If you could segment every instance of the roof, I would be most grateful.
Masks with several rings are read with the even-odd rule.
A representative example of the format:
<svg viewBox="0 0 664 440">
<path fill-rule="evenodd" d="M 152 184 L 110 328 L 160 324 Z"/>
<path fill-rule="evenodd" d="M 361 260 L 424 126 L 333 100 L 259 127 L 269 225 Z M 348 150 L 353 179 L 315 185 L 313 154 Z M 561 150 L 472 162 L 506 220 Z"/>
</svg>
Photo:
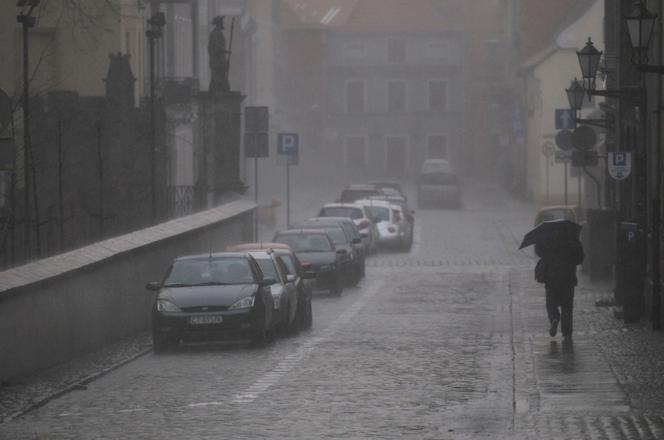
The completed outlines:
<svg viewBox="0 0 664 440">
<path fill-rule="evenodd" d="M 527 60 L 534 57 L 543 58 L 545 53 L 551 53 L 551 49 L 555 47 L 557 36 L 581 17 L 599 0 L 529 0 L 520 2 L 520 11 L 518 19 L 520 49 L 523 60 Z"/>
<path fill-rule="evenodd" d="M 230 258 L 247 258 L 246 254 L 237 252 L 213 252 L 215 253 L 210 253 L 191 255 L 183 256 L 175 258 L 174 261 L 197 260 L 213 259 Z"/>
<path fill-rule="evenodd" d="M 320 29 L 333 28 L 337 30 L 369 32 L 373 31 L 390 32 L 422 32 L 463 31 L 468 0 L 304 0 L 283 0 L 282 23 L 286 29 Z"/>
<path fill-rule="evenodd" d="M 258 243 L 246 243 L 228 246 L 226 250 L 231 252 L 254 251 L 259 250 L 278 249 L 283 249 L 290 250 L 290 247 L 288 245 L 281 243 L 263 242 Z"/>
<path fill-rule="evenodd" d="M 277 232 L 277 235 L 295 235 L 306 234 L 308 235 L 313 234 L 328 235 L 324 229 L 294 228 L 295 229 L 290 229 L 284 230 Z"/>
</svg>

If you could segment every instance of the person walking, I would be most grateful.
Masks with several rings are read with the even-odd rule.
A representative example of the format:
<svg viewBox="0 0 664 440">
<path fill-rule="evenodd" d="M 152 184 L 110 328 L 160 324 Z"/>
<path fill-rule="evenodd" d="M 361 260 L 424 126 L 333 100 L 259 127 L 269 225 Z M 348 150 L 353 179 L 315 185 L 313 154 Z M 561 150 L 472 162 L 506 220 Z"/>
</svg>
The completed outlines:
<svg viewBox="0 0 664 440">
<path fill-rule="evenodd" d="M 583 247 L 577 235 L 566 231 L 557 231 L 557 233 L 545 240 L 540 241 L 535 244 L 535 252 L 540 259 L 535 269 L 535 277 L 537 281 L 545 285 L 546 297 L 546 309 L 550 325 L 550 337 L 556 336 L 560 322 L 562 334 L 565 339 L 571 339 L 573 328 L 573 313 L 574 291 L 578 282 L 576 274 L 576 266 L 581 264 L 584 259 Z"/>
</svg>

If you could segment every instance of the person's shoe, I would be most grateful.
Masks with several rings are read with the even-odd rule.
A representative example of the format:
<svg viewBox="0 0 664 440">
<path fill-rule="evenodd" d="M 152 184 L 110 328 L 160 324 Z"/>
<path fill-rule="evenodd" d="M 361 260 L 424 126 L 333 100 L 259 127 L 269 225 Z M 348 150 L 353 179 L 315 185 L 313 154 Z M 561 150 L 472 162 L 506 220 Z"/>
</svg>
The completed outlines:
<svg viewBox="0 0 664 440">
<path fill-rule="evenodd" d="M 555 337 L 557 333 L 559 321 L 559 319 L 553 319 L 552 321 L 551 319 L 551 324 L 549 333 L 551 337 Z"/>
</svg>

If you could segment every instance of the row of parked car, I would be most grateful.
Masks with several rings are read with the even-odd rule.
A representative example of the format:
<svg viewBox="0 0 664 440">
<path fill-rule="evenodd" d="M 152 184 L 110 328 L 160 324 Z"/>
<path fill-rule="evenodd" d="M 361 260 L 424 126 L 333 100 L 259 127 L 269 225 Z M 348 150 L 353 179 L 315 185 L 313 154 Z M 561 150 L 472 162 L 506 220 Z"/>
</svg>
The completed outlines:
<svg viewBox="0 0 664 440">
<path fill-rule="evenodd" d="M 216 340 L 225 339 L 249 340 L 256 345 L 262 345 L 274 339 L 277 334 L 294 334 L 313 325 L 312 295 L 313 289 L 325 289 L 338 296 L 346 286 L 358 284 L 365 275 L 366 257 L 385 245 L 409 250 L 412 245 L 414 216 L 398 183 L 377 182 L 370 185 L 352 185 L 343 191 L 338 201 L 322 207 L 317 217 L 291 224 L 288 229 L 277 232 L 271 243 L 247 243 L 230 246 L 222 252 L 180 257 L 172 262 L 161 282 L 148 282 L 147 289 L 157 292 L 152 314 L 153 348 L 158 352 L 175 347 L 182 341 Z"/>
</svg>

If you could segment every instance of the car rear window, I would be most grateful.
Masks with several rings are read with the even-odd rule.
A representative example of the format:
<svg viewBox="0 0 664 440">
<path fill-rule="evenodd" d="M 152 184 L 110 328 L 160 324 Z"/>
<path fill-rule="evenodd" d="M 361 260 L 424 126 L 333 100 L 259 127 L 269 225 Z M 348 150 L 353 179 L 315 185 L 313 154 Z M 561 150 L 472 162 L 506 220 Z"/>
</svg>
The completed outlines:
<svg viewBox="0 0 664 440">
<path fill-rule="evenodd" d="M 354 220 L 363 218 L 363 214 L 361 209 L 352 207 L 327 207 L 320 210 L 319 217 L 341 217 L 350 218 Z"/>
<path fill-rule="evenodd" d="M 369 212 L 372 219 L 377 219 L 380 221 L 389 221 L 390 217 L 389 208 L 383 207 L 371 206 L 367 206 L 366 209 Z"/>
<path fill-rule="evenodd" d="M 545 221 L 560 220 L 566 220 L 575 221 L 574 215 L 572 211 L 567 209 L 553 209 L 540 212 L 537 218 L 536 223 L 538 224 Z"/>
<path fill-rule="evenodd" d="M 344 190 L 341 195 L 340 201 L 344 203 L 348 203 L 356 201 L 361 199 L 365 199 L 369 197 L 382 194 L 377 190 Z"/>
<path fill-rule="evenodd" d="M 333 250 L 332 245 L 327 235 L 317 234 L 309 234 L 304 233 L 300 234 L 277 234 L 274 241 L 280 243 L 288 244 L 295 252 L 303 253 L 310 252 L 328 252 Z"/>
</svg>

